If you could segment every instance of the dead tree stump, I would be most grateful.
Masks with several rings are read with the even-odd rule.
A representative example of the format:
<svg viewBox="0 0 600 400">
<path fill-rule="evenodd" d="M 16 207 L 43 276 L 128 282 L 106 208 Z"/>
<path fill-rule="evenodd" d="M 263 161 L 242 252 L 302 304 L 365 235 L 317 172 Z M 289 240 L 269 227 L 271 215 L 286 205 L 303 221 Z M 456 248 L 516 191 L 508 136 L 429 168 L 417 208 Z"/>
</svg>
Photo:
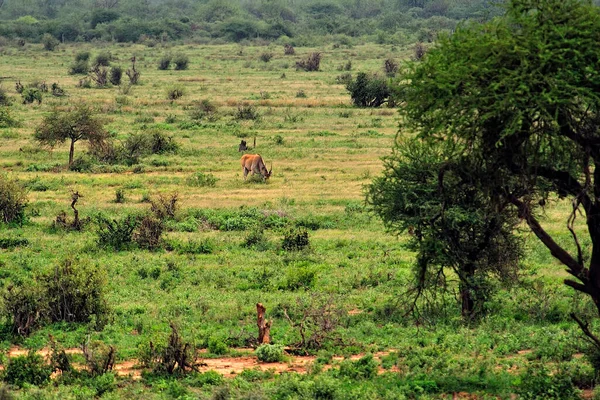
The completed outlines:
<svg viewBox="0 0 600 400">
<path fill-rule="evenodd" d="M 265 319 L 265 313 L 266 309 L 261 303 L 257 303 L 257 324 L 259 332 L 258 337 L 258 345 L 265 344 L 270 344 L 270 330 L 272 322 Z"/>
</svg>

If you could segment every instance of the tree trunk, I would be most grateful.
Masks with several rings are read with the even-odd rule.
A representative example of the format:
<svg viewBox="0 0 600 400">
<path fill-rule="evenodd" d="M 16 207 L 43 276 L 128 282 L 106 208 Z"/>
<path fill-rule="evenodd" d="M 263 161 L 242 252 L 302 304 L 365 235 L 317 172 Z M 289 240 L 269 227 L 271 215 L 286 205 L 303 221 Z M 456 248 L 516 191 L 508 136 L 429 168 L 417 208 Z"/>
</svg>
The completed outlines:
<svg viewBox="0 0 600 400">
<path fill-rule="evenodd" d="M 261 303 L 257 303 L 257 323 L 259 332 L 258 337 L 258 344 L 270 344 L 270 330 L 272 321 L 267 321 L 265 318 L 265 313 L 266 309 Z"/>
<path fill-rule="evenodd" d="M 475 302 L 473 296 L 473 292 L 475 288 L 473 286 L 473 279 L 475 272 L 475 266 L 472 264 L 467 264 L 461 272 L 459 288 L 461 301 L 461 312 L 462 316 L 465 320 L 469 320 L 474 316 L 475 308 Z"/>
<path fill-rule="evenodd" d="M 74 152 L 74 150 L 75 140 L 72 139 L 70 145 L 69 158 L 69 162 L 68 164 L 70 168 L 73 162 Z"/>
</svg>

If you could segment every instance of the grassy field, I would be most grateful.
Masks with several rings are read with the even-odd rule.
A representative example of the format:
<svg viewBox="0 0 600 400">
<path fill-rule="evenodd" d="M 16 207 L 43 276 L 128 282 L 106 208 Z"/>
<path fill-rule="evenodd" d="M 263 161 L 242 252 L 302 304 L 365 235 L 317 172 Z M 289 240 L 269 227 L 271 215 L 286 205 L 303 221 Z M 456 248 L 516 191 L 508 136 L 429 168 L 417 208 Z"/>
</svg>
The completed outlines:
<svg viewBox="0 0 600 400">
<path fill-rule="evenodd" d="M 335 327 L 302 374 L 252 370 L 216 377 L 207 372 L 178 379 L 146 373 L 141 378 L 111 375 L 70 382 L 58 379 L 46 386 L 14 390 L 18 398 L 134 398 L 359 399 L 451 398 L 454 392 L 465 398 L 511 398 L 516 392 L 526 398 L 571 398 L 570 383 L 590 392 L 596 380 L 591 364 L 581 355 L 587 346 L 568 313 L 575 309 L 594 314 L 586 300 L 562 286 L 563 270 L 534 238 L 524 233 L 527 245 L 521 281 L 508 287 L 499 287 L 491 299 L 489 316 L 471 325 L 463 324 L 452 294 L 448 294 L 448 306 L 426 311 L 418 322 L 404 314 L 406 300 L 402 295 L 410 277 L 412 254 L 403 247 L 406 238 L 386 234 L 382 224 L 364 208 L 363 186 L 382 170 L 380 158 L 389 153 L 398 130 L 398 114 L 392 108 L 355 109 L 344 86 L 336 81 L 348 59 L 352 62 L 352 72 L 382 72 L 384 59 L 409 60 L 412 49 L 372 45 L 296 49 L 296 56 L 284 56 L 282 47 L 196 46 L 161 47 L 61 45 L 56 52 L 44 52 L 40 45 L 0 49 L 1 84 L 15 100 L 10 110 L 21 122 L 21 127 L 0 129 L 0 164 L 4 172 L 29 187 L 28 223 L 20 227 L 0 225 L 0 238 L 26 238 L 30 245 L 0 250 L 0 275 L 3 288 L 54 268 L 68 258 L 107 272 L 106 294 L 111 311 L 108 323 L 100 332 L 91 324 L 60 323 L 41 327 L 25 338 L 11 334 L 9 321 L 5 319 L 0 343 L 6 354 L 15 346 L 40 350 L 48 346 L 50 333 L 66 348 L 77 347 L 90 337 L 116 347 L 117 363 L 137 359 L 149 341 L 165 341 L 174 321 L 185 340 L 204 350 L 202 357 L 238 356 L 256 334 L 256 302 L 263 302 L 272 321 L 272 342 L 291 347 L 300 340 L 300 334 L 284 314 L 299 322 L 304 309 L 331 316 Z M 101 114 L 114 140 L 124 141 L 129 135 L 154 129 L 172 136 L 181 147 L 176 154 L 152 155 L 133 165 L 100 165 L 85 173 L 67 171 L 68 145 L 48 151 L 32 140 L 35 129 L 53 108 L 64 109 L 79 102 L 91 105 Z M 83 218 L 104 214 L 114 219 L 149 209 L 148 198 L 178 193 L 177 214 L 167 224 L 163 249 L 152 251 L 137 249 L 118 251 L 98 247 L 94 222 L 81 232 L 56 229 L 51 226 L 58 213 L 69 208 L 72 190 L 83 195 L 77 206 Z M 86 50 L 93 54 L 110 51 L 113 64 L 128 68 L 135 54 L 142 84 L 130 87 L 78 88 L 82 76 L 67 74 L 76 53 Z M 244 182 L 237 147 L 242 138 L 250 145 L 256 137 L 256 149 L 274 170 L 268 183 Z M 44 97 L 42 104 L 24 105 L 14 89 L 15 81 L 57 83 L 67 91 L 67 98 Z M 280 247 L 286 225 L 308 226 L 310 247 L 302 251 L 286 251 Z M 165 54 L 185 53 L 190 59 L 189 70 L 157 70 L 158 60 Z M 569 205 L 558 203 L 550 208 L 545 222 L 551 232 L 562 232 Z M 216 118 L 193 123 L 188 110 L 205 98 L 217 106 Z M 295 71 L 295 62 L 313 51 L 323 52 L 320 72 Z M 244 246 L 261 221 L 268 221 L 260 245 Z M 215 186 L 193 186 L 189 181 L 199 173 L 215 176 Z M 253 120 L 236 119 L 237 108 L 252 105 L 260 116 Z M 168 89 L 182 86 L 186 94 L 176 101 L 167 100 Z M 382 353 L 375 358 L 341 360 L 331 357 Z M 75 157 L 85 154 L 87 143 L 76 143 Z M 269 63 L 258 59 L 265 51 L 275 54 Z M 118 190 L 125 196 L 123 202 L 115 202 Z"/>
</svg>

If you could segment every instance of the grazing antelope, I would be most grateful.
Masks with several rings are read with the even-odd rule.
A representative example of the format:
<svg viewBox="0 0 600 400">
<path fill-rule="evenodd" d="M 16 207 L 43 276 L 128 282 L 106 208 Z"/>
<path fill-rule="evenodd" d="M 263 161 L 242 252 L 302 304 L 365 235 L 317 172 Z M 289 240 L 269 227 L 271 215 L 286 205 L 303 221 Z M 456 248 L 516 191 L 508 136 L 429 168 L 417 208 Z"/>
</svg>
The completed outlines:
<svg viewBox="0 0 600 400">
<path fill-rule="evenodd" d="M 244 175 L 244 181 L 250 171 L 253 174 L 260 174 L 265 181 L 271 176 L 272 172 L 272 164 L 270 170 L 267 170 L 266 166 L 262 158 L 259 154 L 246 154 L 241 157 L 241 164 L 243 169 Z"/>
</svg>

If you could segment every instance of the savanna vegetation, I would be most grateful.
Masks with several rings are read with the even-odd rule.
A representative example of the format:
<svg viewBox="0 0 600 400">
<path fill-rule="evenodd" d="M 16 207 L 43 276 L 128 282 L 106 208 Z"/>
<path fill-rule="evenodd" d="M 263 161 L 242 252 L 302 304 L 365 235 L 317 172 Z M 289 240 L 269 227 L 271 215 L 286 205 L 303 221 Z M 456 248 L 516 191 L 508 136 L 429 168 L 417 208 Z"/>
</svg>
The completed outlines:
<svg viewBox="0 0 600 400">
<path fill-rule="evenodd" d="M 44 3 L 42 8 L 0 0 L 0 36 L 0 166 L 0 328 L 1 398 L 47 399 L 395 399 L 488 398 L 559 399 L 600 398 L 596 385 L 600 369 L 596 269 L 598 74 L 600 13 L 594 5 L 577 1 L 512 1 L 503 17 L 489 20 L 498 10 L 478 14 L 476 4 L 359 2 L 321 3 L 153 3 L 118 1 Z M 285 37 L 253 33 L 242 38 L 224 29 L 237 21 L 273 30 L 275 11 L 294 14 Z M 470 15 L 480 17 L 431 43 L 417 43 L 423 28 Z M 245 182 L 239 160 L 243 153 L 260 153 L 273 173 L 267 181 L 256 175 Z M 48 30 L 76 20 L 73 37 Z M 383 21 L 398 22 L 379 40 Z M 160 31 L 134 30 L 143 25 Z M 313 17 L 318 8 L 327 18 Z M 351 25 L 357 34 L 341 30 Z"/>
</svg>

